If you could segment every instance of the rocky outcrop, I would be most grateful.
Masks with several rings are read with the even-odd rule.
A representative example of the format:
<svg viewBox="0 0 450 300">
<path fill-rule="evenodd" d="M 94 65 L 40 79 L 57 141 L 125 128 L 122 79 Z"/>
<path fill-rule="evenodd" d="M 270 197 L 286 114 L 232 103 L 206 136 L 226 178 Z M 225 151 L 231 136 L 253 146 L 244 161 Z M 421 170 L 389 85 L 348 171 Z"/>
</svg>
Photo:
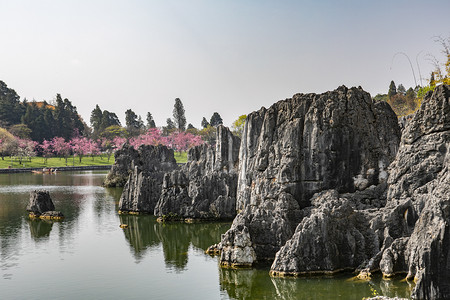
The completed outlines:
<svg viewBox="0 0 450 300">
<path fill-rule="evenodd" d="M 139 152 L 133 148 L 129 143 L 125 143 L 121 148 L 114 153 L 115 158 L 115 162 L 111 169 L 107 175 L 105 180 L 103 184 L 106 187 L 123 187 L 127 181 L 129 176 L 133 171 L 132 165 L 134 161 L 139 161 Z"/>
<path fill-rule="evenodd" d="M 148 213 L 153 214 L 155 206 L 160 197 L 164 174 L 170 172 L 178 167 L 174 157 L 173 150 L 169 149 L 165 146 L 160 145 L 156 146 L 148 145 L 141 145 L 137 150 L 130 148 L 122 148 L 122 152 L 128 149 L 129 155 L 122 153 L 120 157 L 124 158 L 121 162 L 131 160 L 129 168 L 132 170 L 124 187 L 119 203 L 119 211 L 122 213 Z M 122 163 L 118 163 L 118 169 L 122 170 Z"/>
<path fill-rule="evenodd" d="M 37 218 L 53 220 L 59 220 L 64 218 L 64 216 L 60 211 L 55 211 L 55 207 L 48 191 L 40 190 L 37 190 L 30 192 L 30 199 L 26 209 L 29 213 L 30 218 Z"/>
<path fill-rule="evenodd" d="M 250 265 L 255 262 L 274 258 L 276 253 L 293 235 L 298 225 L 310 212 L 311 198 L 315 193 L 333 188 L 339 193 L 345 193 L 365 190 L 371 186 L 385 183 L 387 179 L 387 167 L 394 158 L 397 151 L 400 138 L 400 131 L 395 114 L 386 102 L 373 103 L 369 95 L 360 88 L 347 88 L 343 86 L 336 90 L 322 94 L 298 94 L 289 99 L 274 104 L 269 109 L 263 108 L 248 115 L 243 134 L 241 144 L 237 199 L 237 208 L 240 212 L 218 246 L 222 250 L 221 259 L 222 264 L 231 265 Z M 254 259 L 250 261 L 248 255 L 240 257 L 239 253 L 254 253 Z M 245 237 L 243 245 L 236 238 Z"/>
<path fill-rule="evenodd" d="M 407 278 L 416 280 L 416 286 L 411 296 L 420 299 L 450 299 L 450 128 L 450 85 L 441 85 L 424 97 L 421 107 L 408 124 L 404 132 L 399 152 L 396 159 L 391 166 L 392 171 L 388 181 L 389 185 L 387 206 L 395 206 L 405 201 L 410 201 L 412 209 L 407 213 L 413 216 L 414 226 L 412 233 L 404 235 L 403 240 L 399 239 L 398 246 L 394 249 L 386 249 L 380 266 L 385 275 L 390 275 L 396 272 L 407 272 Z M 390 266 L 398 266 L 397 269 Z"/>
<path fill-rule="evenodd" d="M 312 201 L 312 207 L 304 210 L 306 215 L 296 229 L 295 233 L 278 252 L 271 268 L 272 275 L 296 275 L 313 272 L 333 272 L 343 268 L 360 270 L 360 277 L 370 276 L 370 273 L 380 270 L 386 278 L 400 273 L 406 274 L 406 278 L 416 282 L 411 297 L 418 299 L 450 299 L 450 135 L 450 86 L 439 86 L 425 97 L 420 108 L 405 128 L 397 156 L 390 166 L 386 192 L 382 192 L 382 186 L 372 187 L 362 192 L 340 194 L 335 191 L 329 191 L 316 195 Z M 369 191 L 379 191 L 370 196 Z"/>
<path fill-rule="evenodd" d="M 191 148 L 188 153 L 188 162 L 181 169 L 165 174 L 162 189 L 161 196 L 155 208 L 154 212 L 156 216 L 173 215 L 183 218 L 206 219 L 232 219 L 236 214 L 237 169 L 240 139 L 232 134 L 229 129 L 223 126 L 218 126 L 216 134 L 216 143 L 214 147 L 206 144 Z"/>
</svg>

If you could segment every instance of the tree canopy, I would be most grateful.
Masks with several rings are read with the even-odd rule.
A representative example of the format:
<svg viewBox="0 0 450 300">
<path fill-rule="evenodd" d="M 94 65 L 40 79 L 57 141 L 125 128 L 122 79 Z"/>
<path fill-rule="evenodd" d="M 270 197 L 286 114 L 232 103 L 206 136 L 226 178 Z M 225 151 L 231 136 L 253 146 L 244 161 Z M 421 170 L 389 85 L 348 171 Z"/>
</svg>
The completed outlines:
<svg viewBox="0 0 450 300">
<path fill-rule="evenodd" d="M 185 110 L 183 104 L 179 98 L 176 98 L 175 101 L 173 112 L 173 118 L 175 126 L 180 131 L 185 131 L 186 129 L 186 123 Z"/>
</svg>

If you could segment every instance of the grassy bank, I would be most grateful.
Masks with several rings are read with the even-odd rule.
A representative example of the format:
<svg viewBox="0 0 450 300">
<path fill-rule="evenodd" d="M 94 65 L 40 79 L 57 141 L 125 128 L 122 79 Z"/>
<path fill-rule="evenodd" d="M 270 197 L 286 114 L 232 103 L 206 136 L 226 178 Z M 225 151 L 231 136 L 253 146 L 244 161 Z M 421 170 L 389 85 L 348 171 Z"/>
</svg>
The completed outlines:
<svg viewBox="0 0 450 300">
<path fill-rule="evenodd" d="M 187 152 L 175 152 L 174 154 L 175 160 L 176 158 L 177 163 L 186 163 L 187 161 Z"/>
<path fill-rule="evenodd" d="M 49 158 L 45 161 L 44 157 L 32 157 L 31 160 L 27 159 L 23 159 L 21 163 L 17 158 L 4 157 L 4 160 L 0 159 L 0 168 L 46 168 L 44 167 L 53 168 L 69 166 L 91 166 L 106 165 L 110 165 L 114 164 L 114 155 L 111 155 L 110 159 L 108 160 L 107 156 L 94 156 L 93 158 L 89 156 L 82 158 L 81 163 L 78 157 L 69 157 L 66 165 L 66 161 L 64 158 L 54 157 Z M 187 163 L 187 152 L 175 152 L 175 158 L 178 163 Z"/>
<path fill-rule="evenodd" d="M 83 157 L 81 163 L 78 157 L 69 157 L 66 165 L 66 161 L 64 158 L 54 157 L 48 158 L 46 162 L 43 157 L 32 157 L 31 161 L 27 159 L 23 159 L 21 163 L 17 158 L 4 157 L 4 161 L 0 159 L 0 168 L 40 168 L 49 167 L 53 168 L 69 166 L 89 166 L 106 165 L 110 165 L 114 164 L 114 157 L 115 156 L 111 155 L 109 162 L 106 156 Z"/>
</svg>

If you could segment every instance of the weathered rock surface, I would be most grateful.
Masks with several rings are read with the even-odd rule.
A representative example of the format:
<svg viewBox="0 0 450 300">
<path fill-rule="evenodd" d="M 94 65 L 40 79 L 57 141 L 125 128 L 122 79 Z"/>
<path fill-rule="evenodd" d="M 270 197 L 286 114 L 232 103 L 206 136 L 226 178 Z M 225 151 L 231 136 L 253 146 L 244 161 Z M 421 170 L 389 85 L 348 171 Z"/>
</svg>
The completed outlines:
<svg viewBox="0 0 450 300">
<path fill-rule="evenodd" d="M 339 195 L 335 190 L 316 195 L 312 202 L 312 207 L 304 210 L 306 216 L 298 226 L 294 235 L 279 251 L 272 266 L 272 275 L 298 275 L 303 272 L 334 271 L 347 267 L 359 270 L 366 275 L 379 269 L 386 278 L 400 273 L 407 274 L 407 279 L 413 279 L 416 283 L 411 296 L 417 299 L 450 299 L 450 140 L 450 86 L 439 86 L 425 97 L 420 109 L 406 126 L 396 158 L 389 167 L 390 172 L 386 194 L 382 193 L 382 185 L 359 192 Z M 367 194 L 377 189 L 380 191 L 372 195 Z"/>
<path fill-rule="evenodd" d="M 125 185 L 119 203 L 119 210 L 123 213 L 128 213 L 132 212 L 139 213 L 148 213 L 153 214 L 155 206 L 160 197 L 164 174 L 170 172 L 178 167 L 174 157 L 173 150 L 169 149 L 165 146 L 160 145 L 156 146 L 148 145 L 141 145 L 138 149 L 128 148 L 129 156 L 122 152 L 123 161 L 127 161 L 131 158 L 130 166 L 131 172 Z M 123 165 L 120 162 L 119 166 Z"/>
<path fill-rule="evenodd" d="M 218 246 L 222 249 L 221 263 L 229 265 L 241 265 L 240 257 L 236 255 L 240 247 L 233 240 L 248 231 L 248 237 L 255 256 L 254 262 L 274 258 L 276 253 L 294 233 L 298 224 L 309 211 L 303 209 L 311 205 L 310 199 L 317 192 L 334 188 L 339 193 L 362 191 L 371 186 L 385 183 L 388 177 L 387 167 L 394 158 L 398 148 L 400 133 L 396 115 L 385 102 L 373 103 L 369 95 L 360 88 L 347 88 L 343 86 L 336 90 L 322 94 L 298 94 L 289 99 L 274 104 L 269 109 L 263 108 L 248 115 L 241 142 L 237 203 L 237 208 L 240 212 Z M 245 256 L 245 264 L 251 264 Z M 247 250 L 242 253 L 252 252 Z"/>
<path fill-rule="evenodd" d="M 413 208 L 411 213 L 417 216 L 413 231 L 410 235 L 405 235 L 407 242 L 399 242 L 398 249 L 389 249 L 394 255 L 384 254 L 382 267 L 385 274 L 390 275 L 391 270 L 390 265 L 398 265 L 400 271 L 407 273 L 407 278 L 414 278 L 417 284 L 411 296 L 420 299 L 450 299 L 450 293 L 450 86 L 442 85 L 437 87 L 433 93 L 428 93 L 422 101 L 422 105 L 408 124 L 404 132 L 399 152 L 396 159 L 391 166 L 392 171 L 389 180 L 388 199 L 387 206 L 394 206 L 403 201 L 410 201 Z"/>
<path fill-rule="evenodd" d="M 49 192 L 44 190 L 37 190 L 30 192 L 30 200 L 28 205 L 27 206 L 26 210 L 31 213 L 38 215 L 48 211 L 54 211 L 55 207 L 50 196 Z"/>
<path fill-rule="evenodd" d="M 132 165 L 137 163 L 132 163 L 139 160 L 139 152 L 133 148 L 130 144 L 126 143 L 119 149 L 115 153 L 115 162 L 107 176 L 103 184 L 106 187 L 123 187 L 127 181 L 129 176 L 133 171 Z"/>
<path fill-rule="evenodd" d="M 319 194 L 312 199 L 312 207 L 308 217 L 304 218 L 298 226 L 294 234 L 277 253 L 271 269 L 272 275 L 288 276 L 323 272 L 328 273 L 336 272 L 348 269 L 353 270 L 379 252 L 378 239 L 374 231 L 370 230 L 369 219 L 362 211 L 356 210 L 350 200 L 339 197 L 337 190 L 330 190 Z"/>
<path fill-rule="evenodd" d="M 164 175 L 164 180 L 162 188 L 161 196 L 155 208 L 155 216 L 161 216 L 171 214 L 175 214 L 180 217 L 184 218 L 205 219 L 232 219 L 236 214 L 237 169 L 240 139 L 232 134 L 229 129 L 223 126 L 218 126 L 216 134 L 216 142 L 215 146 L 203 145 L 191 148 L 188 153 L 188 162 L 180 169 Z"/>
<path fill-rule="evenodd" d="M 30 214 L 30 218 L 37 218 L 53 220 L 60 220 L 64 218 L 64 215 L 59 211 L 55 211 L 55 207 L 48 191 L 42 190 L 37 190 L 30 192 L 30 199 L 26 209 Z"/>
</svg>

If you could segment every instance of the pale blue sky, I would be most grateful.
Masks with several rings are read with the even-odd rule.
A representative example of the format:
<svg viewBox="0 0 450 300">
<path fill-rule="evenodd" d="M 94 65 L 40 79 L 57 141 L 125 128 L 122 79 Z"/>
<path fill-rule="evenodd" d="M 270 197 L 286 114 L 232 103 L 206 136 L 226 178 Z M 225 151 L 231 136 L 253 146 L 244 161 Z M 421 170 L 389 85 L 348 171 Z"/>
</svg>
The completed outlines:
<svg viewBox="0 0 450 300">
<path fill-rule="evenodd" d="M 90 113 L 97 103 L 102 108 L 116 113 L 123 122 L 125 109 L 131 108 L 144 119 L 148 110 L 152 113 L 158 126 L 165 125 L 166 118 L 171 117 L 175 97 L 180 98 L 184 104 L 188 122 L 199 128 L 203 116 L 210 118 L 214 111 L 220 112 L 227 126 L 241 114 L 246 114 L 297 93 L 322 92 L 334 89 L 343 84 L 349 87 L 360 85 L 373 95 L 386 92 L 391 79 L 408 87 L 415 84 L 408 60 L 399 54 L 391 65 L 392 58 L 396 52 L 404 52 L 410 57 L 420 84 L 416 57 L 423 77 L 428 77 L 433 66 L 425 59 L 428 52 L 442 58 L 440 47 L 433 40 L 433 35 L 450 36 L 450 0 L 420 1 L 302 1 L 230 0 L 226 1 L 186 0 L 68 1 L 0 0 L 1 53 L 0 58 L 0 77 L 23 98 L 50 101 L 58 93 L 71 100 L 88 124 Z"/>
</svg>

